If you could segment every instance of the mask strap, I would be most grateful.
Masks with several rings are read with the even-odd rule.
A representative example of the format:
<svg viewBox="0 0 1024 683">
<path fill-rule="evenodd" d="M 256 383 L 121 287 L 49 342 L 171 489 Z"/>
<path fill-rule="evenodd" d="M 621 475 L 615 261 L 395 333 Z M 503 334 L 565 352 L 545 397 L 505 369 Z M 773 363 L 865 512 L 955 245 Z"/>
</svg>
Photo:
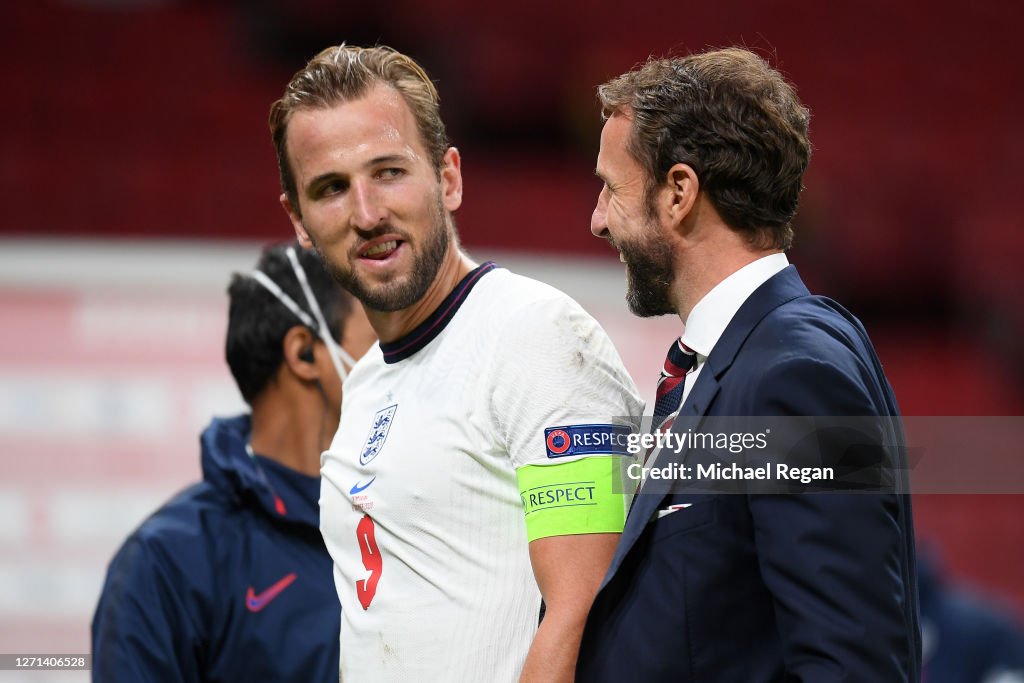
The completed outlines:
<svg viewBox="0 0 1024 683">
<path fill-rule="evenodd" d="M 290 296 L 286 293 L 268 276 L 263 272 L 259 270 L 254 270 L 250 274 L 253 278 L 272 294 L 283 304 L 304 324 L 312 330 L 317 330 L 317 323 L 304 311 L 300 308 Z"/>
<path fill-rule="evenodd" d="M 347 378 L 346 363 L 350 367 L 356 364 L 354 360 L 331 336 L 319 306 L 308 283 L 305 272 L 298 261 L 294 248 L 289 247 L 287 253 L 293 269 L 315 317 L 316 321 L 305 311 L 272 279 L 261 270 L 254 270 L 250 274 L 258 283 L 266 289 L 297 317 L 302 323 L 315 332 L 327 347 L 333 364 L 342 382 Z"/>
<path fill-rule="evenodd" d="M 319 305 L 308 282 L 306 274 L 299 261 L 294 247 L 288 247 L 286 252 L 311 311 L 319 324 L 318 328 L 320 336 L 329 350 L 331 358 L 342 382 L 348 377 L 344 366 L 345 362 L 351 367 L 355 365 L 355 361 L 332 337 Z"/>
</svg>

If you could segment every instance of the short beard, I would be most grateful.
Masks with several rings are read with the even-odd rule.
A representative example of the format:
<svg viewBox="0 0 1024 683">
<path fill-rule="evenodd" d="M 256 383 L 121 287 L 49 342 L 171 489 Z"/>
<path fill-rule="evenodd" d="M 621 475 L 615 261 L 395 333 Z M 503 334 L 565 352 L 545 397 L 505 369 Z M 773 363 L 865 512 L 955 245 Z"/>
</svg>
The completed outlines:
<svg viewBox="0 0 1024 683">
<path fill-rule="evenodd" d="M 355 276 L 354 270 L 343 271 L 317 248 L 325 267 L 339 284 L 369 309 L 382 312 L 393 312 L 411 307 L 423 298 L 436 278 L 451 243 L 451 238 L 441 197 L 439 192 L 431 227 L 422 244 L 422 249 L 416 254 L 409 274 L 372 289 Z M 385 234 L 398 232 L 388 224 L 374 229 L 374 233 Z"/>
<path fill-rule="evenodd" d="M 671 250 L 666 247 L 658 234 L 652 219 L 646 226 L 639 240 L 632 242 L 612 242 L 613 246 L 618 248 L 627 266 L 627 286 L 626 301 L 631 312 L 638 317 L 652 317 L 677 313 L 670 299 L 671 288 L 675 278 L 675 270 Z"/>
</svg>

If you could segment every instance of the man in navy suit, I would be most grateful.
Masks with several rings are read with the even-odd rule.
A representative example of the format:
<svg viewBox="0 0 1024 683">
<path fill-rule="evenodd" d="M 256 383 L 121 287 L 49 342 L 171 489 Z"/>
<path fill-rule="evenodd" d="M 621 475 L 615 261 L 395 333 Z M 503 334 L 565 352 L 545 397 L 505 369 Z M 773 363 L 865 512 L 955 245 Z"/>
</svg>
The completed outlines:
<svg viewBox="0 0 1024 683">
<path fill-rule="evenodd" d="M 639 317 L 677 313 L 685 326 L 665 361 L 654 421 L 678 436 L 725 416 L 756 431 L 756 415 L 766 419 L 851 416 L 871 421 L 866 429 L 827 428 L 785 450 L 785 457 L 870 477 L 823 483 L 811 494 L 789 484 L 774 488 L 769 481 L 730 495 L 647 479 L 637 493 L 614 558 L 588 618 L 577 667 L 577 681 L 697 681 L 750 683 L 777 681 L 885 683 L 920 680 L 920 644 L 912 519 L 905 483 L 906 463 L 896 401 L 861 323 L 833 300 L 810 295 L 785 255 L 811 149 L 807 133 L 809 115 L 790 85 L 758 56 L 742 49 L 729 49 L 649 62 L 599 88 L 605 121 L 596 173 L 605 182 L 592 218 L 592 231 L 618 249 L 628 272 L 628 305 Z M 690 448 L 669 447 L 649 454 L 645 466 L 709 464 Z"/>
</svg>

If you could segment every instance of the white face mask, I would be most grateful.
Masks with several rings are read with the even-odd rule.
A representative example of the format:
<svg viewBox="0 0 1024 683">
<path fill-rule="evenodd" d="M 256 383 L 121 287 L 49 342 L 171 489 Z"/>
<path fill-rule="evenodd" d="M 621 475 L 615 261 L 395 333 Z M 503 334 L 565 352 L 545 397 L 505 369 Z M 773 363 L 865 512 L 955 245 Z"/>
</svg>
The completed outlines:
<svg viewBox="0 0 1024 683">
<path fill-rule="evenodd" d="M 254 270 L 250 275 L 279 300 L 283 304 L 305 325 L 316 332 L 328 349 L 332 362 L 343 383 L 347 377 L 346 364 L 349 369 L 355 364 L 355 360 L 332 338 L 324 317 L 307 279 L 306 274 L 299 261 L 294 247 L 288 247 L 286 253 L 315 320 L 299 307 L 293 299 L 281 289 L 279 285 L 262 271 Z"/>
</svg>

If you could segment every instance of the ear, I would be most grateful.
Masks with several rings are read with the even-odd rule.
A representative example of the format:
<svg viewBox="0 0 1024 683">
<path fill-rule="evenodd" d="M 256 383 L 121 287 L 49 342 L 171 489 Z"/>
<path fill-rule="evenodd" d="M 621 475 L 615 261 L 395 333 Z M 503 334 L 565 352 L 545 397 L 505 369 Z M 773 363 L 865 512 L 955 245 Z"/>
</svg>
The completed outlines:
<svg viewBox="0 0 1024 683">
<path fill-rule="evenodd" d="M 690 165 L 679 163 L 672 166 L 667 173 L 666 177 L 667 185 L 667 212 L 669 217 L 674 224 L 681 224 L 690 213 L 697 199 L 700 190 L 698 176 Z"/>
<path fill-rule="evenodd" d="M 454 212 L 461 206 L 463 186 L 461 172 L 461 159 L 459 151 L 454 147 L 450 147 L 445 153 L 440 174 L 443 202 L 445 209 L 449 212 Z"/>
<path fill-rule="evenodd" d="M 297 238 L 301 246 L 306 249 L 310 249 L 314 247 L 313 243 L 304 226 L 299 211 L 294 207 L 286 194 L 282 193 L 279 198 L 280 202 L 291 222 Z"/>
<path fill-rule="evenodd" d="M 303 380 L 312 381 L 319 379 L 320 371 L 315 361 L 315 354 L 321 350 L 317 348 L 317 339 L 309 329 L 299 324 L 289 329 L 282 342 L 283 364 L 293 374 Z M 302 358 L 304 350 L 313 349 L 314 357 L 311 361 Z"/>
</svg>

